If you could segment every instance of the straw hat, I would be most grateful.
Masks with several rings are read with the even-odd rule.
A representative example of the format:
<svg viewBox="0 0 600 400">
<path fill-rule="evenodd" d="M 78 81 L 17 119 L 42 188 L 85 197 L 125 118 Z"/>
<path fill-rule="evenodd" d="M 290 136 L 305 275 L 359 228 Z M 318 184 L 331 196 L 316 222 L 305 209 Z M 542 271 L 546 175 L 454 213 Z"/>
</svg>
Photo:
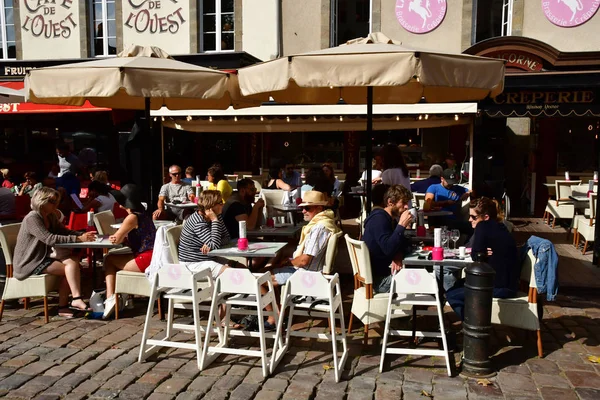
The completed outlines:
<svg viewBox="0 0 600 400">
<path fill-rule="evenodd" d="M 326 195 L 320 192 L 312 190 L 314 191 L 307 191 L 304 195 L 303 202 L 299 205 L 300 207 L 307 206 L 326 206 L 328 203 Z"/>
</svg>

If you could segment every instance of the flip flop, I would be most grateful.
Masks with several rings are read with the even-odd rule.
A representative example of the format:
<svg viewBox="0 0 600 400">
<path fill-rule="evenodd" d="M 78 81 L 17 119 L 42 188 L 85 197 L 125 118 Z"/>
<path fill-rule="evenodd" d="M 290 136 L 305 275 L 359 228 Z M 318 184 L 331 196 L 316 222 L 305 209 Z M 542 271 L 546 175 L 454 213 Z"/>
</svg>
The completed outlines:
<svg viewBox="0 0 600 400">
<path fill-rule="evenodd" d="M 81 308 L 73 306 L 73 301 L 78 300 L 82 300 L 82 297 L 80 296 L 76 297 L 73 297 L 70 303 L 69 304 L 68 308 L 74 311 L 83 312 L 91 312 L 92 310 L 92 308 L 86 304 L 86 308 Z"/>
<path fill-rule="evenodd" d="M 230 329 L 234 329 L 239 330 L 244 328 L 244 326 L 240 324 L 230 320 L 229 323 L 229 327 Z M 223 329 L 227 327 L 226 326 L 225 323 L 222 323 L 221 326 Z"/>
</svg>

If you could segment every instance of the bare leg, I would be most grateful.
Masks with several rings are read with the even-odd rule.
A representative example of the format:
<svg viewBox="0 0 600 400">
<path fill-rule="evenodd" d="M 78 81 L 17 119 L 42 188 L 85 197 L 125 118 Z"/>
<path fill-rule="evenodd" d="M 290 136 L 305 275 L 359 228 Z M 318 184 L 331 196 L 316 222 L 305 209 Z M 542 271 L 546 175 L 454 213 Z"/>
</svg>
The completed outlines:
<svg viewBox="0 0 600 400">
<path fill-rule="evenodd" d="M 279 286 L 278 282 L 276 280 L 274 275 L 272 275 L 272 281 L 274 288 L 276 291 Z M 275 324 L 275 319 L 273 315 L 269 315 L 267 320 L 269 324 Z M 273 311 L 273 309 L 271 303 L 270 303 L 265 306 L 265 310 L 268 311 Z M 261 294 L 263 294 L 267 293 L 267 288 L 264 284 L 261 288 Z M 276 301 L 279 305 L 279 296 L 276 295 Z"/>
<path fill-rule="evenodd" d="M 116 273 L 120 270 L 124 270 L 134 272 L 141 272 L 132 254 L 115 255 L 111 254 L 106 257 L 104 262 L 106 285 L 106 297 L 109 298 L 114 294 L 116 282 Z"/>
<path fill-rule="evenodd" d="M 70 292 L 70 288 L 67 281 L 66 277 L 62 277 L 60 281 L 59 292 L 59 307 L 62 308 L 68 307 L 68 297 Z"/>
<path fill-rule="evenodd" d="M 62 276 L 66 277 L 67 282 L 73 298 L 81 297 L 80 278 L 80 273 L 79 260 L 76 258 L 68 258 L 61 261 L 63 262 L 56 261 L 46 268 L 45 272 L 52 275 Z M 88 307 L 82 299 L 72 300 L 71 306 L 84 310 Z"/>
</svg>

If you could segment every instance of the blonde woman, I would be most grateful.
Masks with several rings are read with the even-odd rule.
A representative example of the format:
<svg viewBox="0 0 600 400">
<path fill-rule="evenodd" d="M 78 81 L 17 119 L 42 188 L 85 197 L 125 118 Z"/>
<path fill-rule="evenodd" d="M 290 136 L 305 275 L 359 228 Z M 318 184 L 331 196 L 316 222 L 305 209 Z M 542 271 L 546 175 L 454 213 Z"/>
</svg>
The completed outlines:
<svg viewBox="0 0 600 400">
<path fill-rule="evenodd" d="M 228 260 L 220 257 L 215 257 L 207 254 L 212 250 L 217 249 L 228 243 L 230 239 L 229 235 L 224 223 L 222 214 L 223 204 L 221 192 L 217 190 L 206 190 L 201 193 L 198 199 L 199 210 L 188 217 L 182 231 L 179 246 L 179 260 L 187 265 L 189 269 L 198 271 L 209 267 L 212 272 L 213 277 L 216 278 L 224 269 L 228 267 Z"/>
<path fill-rule="evenodd" d="M 58 220 L 56 210 L 60 199 L 57 191 L 48 187 L 43 187 L 36 191 L 31 200 L 32 211 L 25 216 L 18 235 L 14 256 L 14 277 L 21 280 L 33 275 L 48 274 L 64 277 L 59 288 L 59 315 L 70 318 L 74 316 L 73 311 L 87 311 L 88 307 L 81 297 L 79 258 L 69 255 L 65 257 L 51 258 L 52 246 L 61 243 L 86 242 L 95 241 L 96 232 L 87 232 L 83 234 L 67 229 Z M 70 291 L 72 295 L 72 301 L 68 303 L 68 295 Z"/>
</svg>

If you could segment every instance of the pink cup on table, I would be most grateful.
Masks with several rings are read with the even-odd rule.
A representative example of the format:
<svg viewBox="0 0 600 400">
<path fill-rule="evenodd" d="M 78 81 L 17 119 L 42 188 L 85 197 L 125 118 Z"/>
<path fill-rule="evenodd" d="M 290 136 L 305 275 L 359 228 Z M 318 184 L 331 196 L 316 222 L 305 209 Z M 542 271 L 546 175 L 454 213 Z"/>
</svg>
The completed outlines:
<svg viewBox="0 0 600 400">
<path fill-rule="evenodd" d="M 436 261 L 440 261 L 443 260 L 444 252 L 443 248 L 441 247 L 434 247 L 432 251 L 432 260 Z"/>
<path fill-rule="evenodd" d="M 243 251 L 249 250 L 248 249 L 248 239 L 246 238 L 239 238 L 238 241 L 238 250 Z"/>
</svg>

